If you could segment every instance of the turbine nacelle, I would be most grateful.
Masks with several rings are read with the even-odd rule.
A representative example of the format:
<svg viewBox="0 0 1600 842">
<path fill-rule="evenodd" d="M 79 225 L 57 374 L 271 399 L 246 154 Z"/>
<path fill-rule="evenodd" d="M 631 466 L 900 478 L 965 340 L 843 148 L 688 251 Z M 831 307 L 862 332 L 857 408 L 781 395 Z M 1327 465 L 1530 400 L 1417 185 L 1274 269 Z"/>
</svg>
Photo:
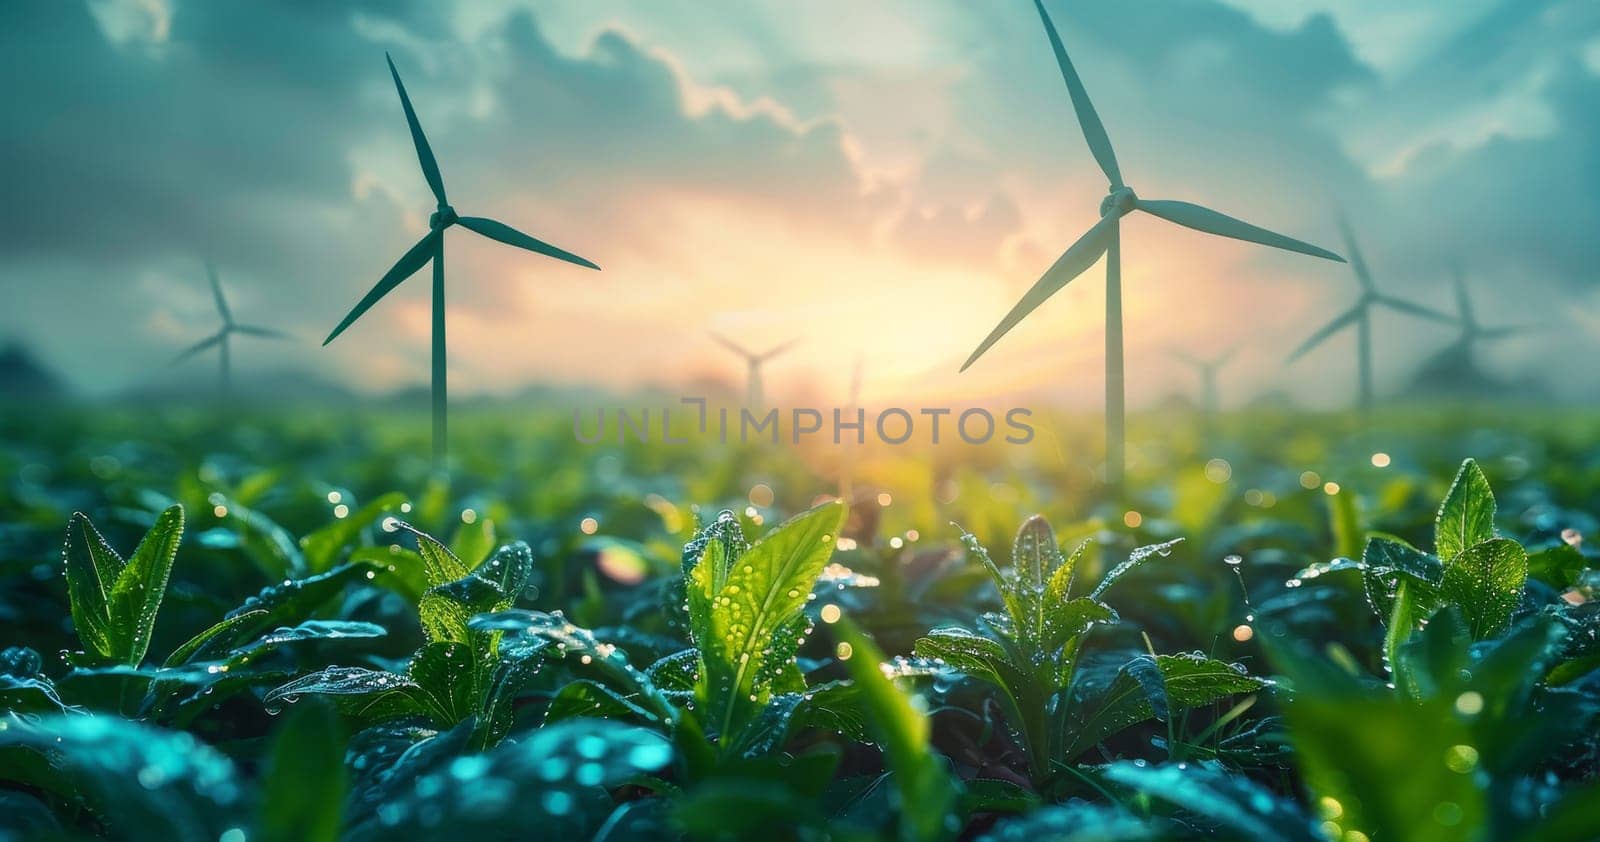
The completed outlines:
<svg viewBox="0 0 1600 842">
<path fill-rule="evenodd" d="M 429 223 L 430 230 L 437 232 L 456 224 L 460 218 L 456 211 L 451 205 L 441 204 L 438 209 L 430 216 Z"/>
<path fill-rule="evenodd" d="M 1101 202 L 1100 211 L 1102 218 L 1114 215 L 1120 218 L 1127 215 L 1138 207 L 1138 196 L 1131 187 L 1124 185 L 1111 188 L 1108 194 Z"/>
</svg>

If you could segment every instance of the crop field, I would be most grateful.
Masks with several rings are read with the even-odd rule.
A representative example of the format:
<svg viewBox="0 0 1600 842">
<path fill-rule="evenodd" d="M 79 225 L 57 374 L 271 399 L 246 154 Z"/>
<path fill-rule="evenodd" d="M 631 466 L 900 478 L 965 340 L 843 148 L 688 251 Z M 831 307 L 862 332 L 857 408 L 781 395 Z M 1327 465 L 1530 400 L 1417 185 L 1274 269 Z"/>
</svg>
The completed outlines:
<svg viewBox="0 0 1600 842">
<path fill-rule="evenodd" d="M 1595 829 L 1600 617 L 1591 608 L 1600 462 L 1591 446 L 1600 418 L 1585 413 L 1395 412 L 1361 428 L 1350 418 L 1257 410 L 1222 417 L 1203 446 L 1194 413 L 1135 416 L 1129 493 L 1107 498 L 1068 431 L 1055 460 L 1008 464 L 1004 452 L 863 447 L 848 472 L 792 448 L 576 444 L 568 417 L 538 410 L 461 412 L 455 479 L 430 482 L 424 419 L 408 416 L 47 410 L 7 416 L 0 502 L 0 610 L 7 636 L 0 687 L 4 826 L 17 835 L 201 840 L 414 837 L 696 838 L 1099 839 L 1590 839 Z M 1061 416 L 1047 426 L 1093 435 L 1089 419 Z"/>
</svg>

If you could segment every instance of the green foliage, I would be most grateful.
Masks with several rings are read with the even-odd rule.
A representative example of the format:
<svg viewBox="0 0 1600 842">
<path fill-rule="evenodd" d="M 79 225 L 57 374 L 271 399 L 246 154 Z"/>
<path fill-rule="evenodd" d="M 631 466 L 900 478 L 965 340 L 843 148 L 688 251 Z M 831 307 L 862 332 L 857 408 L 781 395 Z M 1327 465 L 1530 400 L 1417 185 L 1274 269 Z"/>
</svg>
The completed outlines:
<svg viewBox="0 0 1600 842">
<path fill-rule="evenodd" d="M 869 721 L 869 730 L 883 749 L 890 780 L 898 794 L 899 838 L 905 842 L 924 842 L 949 838 L 959 826 L 952 812 L 957 794 L 944 761 L 931 752 L 929 745 L 930 727 L 927 719 L 882 671 L 883 653 L 847 619 L 836 626 L 839 639 L 853 651 L 846 660 L 852 679 L 862 694 Z"/>
<path fill-rule="evenodd" d="M 1079 655 L 1088 634 L 1095 625 L 1117 623 L 1117 614 L 1098 598 L 1116 582 L 1149 559 L 1169 555 L 1176 541 L 1136 548 L 1084 596 L 1074 596 L 1075 576 L 1084 545 L 1065 556 L 1057 545 L 1052 528 L 1038 515 L 1023 523 L 1014 542 L 1010 572 L 1003 571 L 969 532 L 961 537 L 969 553 L 988 570 L 1007 612 L 983 616 L 976 631 L 954 626 L 938 627 L 916 642 L 915 654 L 994 687 L 1029 759 L 1030 775 L 1041 787 L 1084 752 L 1127 727 L 1152 718 L 1166 719 L 1173 709 L 1205 705 L 1226 696 L 1260 689 L 1262 682 L 1225 663 L 1200 656 L 1133 656 L 1108 682 L 1098 675 L 1078 673 Z"/>
<path fill-rule="evenodd" d="M 861 500 L 848 517 L 833 503 L 765 531 L 824 484 L 775 456 L 726 465 L 691 449 L 639 447 L 593 465 L 540 438 L 493 434 L 460 456 L 475 468 L 457 487 L 422 480 L 426 460 L 385 450 L 319 447 L 328 456 L 278 455 L 272 430 L 242 438 L 275 468 L 244 464 L 226 438 L 190 470 L 118 450 L 122 473 L 110 483 L 71 473 L 100 453 L 58 458 L 50 485 L 0 485 L 0 706 L 0 836 L 21 838 L 342 839 L 538 836 L 559 838 L 1120 839 L 1501 839 L 1546 842 L 1592 838 L 1600 708 L 1600 624 L 1592 539 L 1593 478 L 1578 436 L 1529 439 L 1466 468 L 1440 502 L 1460 438 L 1385 436 L 1394 464 L 1380 470 L 1363 451 L 1342 462 L 1315 419 L 1284 418 L 1282 455 L 1233 442 L 1228 483 L 1189 462 L 1163 483 L 1145 458 L 1142 494 L 1099 509 L 1084 478 L 1045 467 L 904 461 L 891 469 L 863 463 Z M 110 620 L 153 616 L 134 600 L 92 602 L 83 572 L 158 571 L 171 499 L 192 518 L 151 628 Z M 1023 524 L 1003 567 L 983 550 L 1020 508 L 1087 513 L 1055 532 L 1042 517 Z M 984 534 L 944 541 L 927 530 L 934 512 L 948 511 Z M 46 574 L 63 522 L 77 544 L 68 580 Z M 679 499 L 711 500 L 733 510 L 696 528 Z M 122 653 L 144 638 L 142 658 L 106 657 L 89 641 L 96 629 Z M 150 533 L 126 563 L 107 549 Z M 354 488 L 419 492 L 358 497 Z"/>
<path fill-rule="evenodd" d="M 763 716 L 777 694 L 796 694 L 806 687 L 793 659 L 809 624 L 803 612 L 814 584 L 830 558 L 847 510 L 842 502 L 829 501 L 791 519 L 745 549 L 727 525 L 732 515 L 724 512 L 703 543 L 703 555 L 688 565 L 686 578 L 690 632 L 699 653 L 699 670 L 694 694 L 703 711 L 700 718 L 725 752 L 743 746 L 747 752 L 765 742 L 760 733 L 778 724 Z"/>
<path fill-rule="evenodd" d="M 75 513 L 69 523 L 63 555 L 73 621 L 85 650 L 82 661 L 87 664 L 110 662 L 134 666 L 141 664 L 150 645 L 158 610 L 166 593 L 167 585 L 183 530 L 183 507 L 174 505 L 163 512 L 126 562 L 106 541 L 84 513 Z"/>
<path fill-rule="evenodd" d="M 1505 633 L 1519 605 L 1530 568 L 1529 554 L 1519 543 L 1496 535 L 1494 529 L 1496 502 L 1487 480 L 1475 460 L 1465 460 L 1434 518 L 1435 555 L 1429 555 L 1394 537 L 1375 535 L 1369 539 L 1358 566 L 1363 572 L 1369 601 L 1386 623 L 1384 654 L 1392 664 L 1405 641 L 1443 606 L 1452 606 L 1465 617 L 1469 631 L 1475 640 L 1485 640 Z M 1410 689 L 1410 679 L 1397 669 L 1396 681 Z M 1545 560 L 1547 568 L 1561 566 L 1561 561 Z M 1571 578 L 1570 572 L 1548 574 Z"/>
<path fill-rule="evenodd" d="M 512 606 L 534 573 L 532 550 L 520 542 L 503 546 L 472 569 L 433 537 L 402 523 L 398 526 L 415 536 L 429 586 L 418 604 L 418 617 L 426 643 L 414 653 L 403 673 L 357 667 L 331 667 L 297 678 L 274 689 L 262 700 L 270 707 L 309 695 L 331 696 L 346 711 L 368 722 L 408 715 L 422 715 L 439 727 L 452 727 L 473 718 L 479 722 L 478 745 L 494 745 L 510 727 L 513 692 L 544 655 L 539 647 L 501 647 L 501 629 L 472 625 L 474 615 L 504 611 Z"/>
<path fill-rule="evenodd" d="M 332 842 L 339 838 L 348 786 L 342 748 L 346 737 L 343 726 L 330 706 L 308 702 L 299 705 L 285 717 L 273 740 L 264 774 L 258 823 L 258 837 L 271 842 Z"/>
</svg>

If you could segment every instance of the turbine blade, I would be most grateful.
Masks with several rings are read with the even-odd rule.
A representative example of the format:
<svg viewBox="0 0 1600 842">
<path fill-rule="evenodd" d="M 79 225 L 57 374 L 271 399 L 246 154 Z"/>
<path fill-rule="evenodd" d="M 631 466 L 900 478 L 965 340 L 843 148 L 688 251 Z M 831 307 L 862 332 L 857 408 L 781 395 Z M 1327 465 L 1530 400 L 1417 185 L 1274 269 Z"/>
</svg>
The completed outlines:
<svg viewBox="0 0 1600 842">
<path fill-rule="evenodd" d="M 1394 310 L 1415 316 L 1447 324 L 1455 324 L 1456 320 L 1448 315 L 1428 307 L 1402 299 L 1386 295 L 1377 295 L 1375 301 Z"/>
<path fill-rule="evenodd" d="M 205 265 L 217 308 L 225 323 L 231 325 L 232 321 L 231 312 L 225 299 L 218 275 L 214 265 L 211 261 L 207 260 Z"/>
<path fill-rule="evenodd" d="M 1048 298 L 1093 265 L 1106 251 L 1116 230 L 1118 216 L 1110 215 L 1104 217 L 1079 238 L 1043 275 L 981 343 L 961 367 L 963 372 L 1004 335 Z"/>
<path fill-rule="evenodd" d="M 709 335 L 717 342 L 735 353 L 749 360 L 755 360 L 756 356 L 741 346 L 715 332 L 708 331 Z"/>
<path fill-rule="evenodd" d="M 1138 199 L 1138 208 L 1161 218 L 1195 230 L 1340 262 L 1345 262 L 1343 257 L 1326 249 L 1264 229 L 1199 205 L 1183 201 Z"/>
<path fill-rule="evenodd" d="M 1168 351 L 1171 356 L 1180 361 L 1195 367 L 1204 367 L 1205 363 L 1197 357 L 1178 348 L 1169 348 Z"/>
<path fill-rule="evenodd" d="M 1363 307 L 1357 306 L 1335 318 L 1308 338 L 1289 356 L 1288 361 L 1293 362 L 1345 327 L 1355 322 L 1363 314 Z"/>
<path fill-rule="evenodd" d="M 477 217 L 460 217 L 459 224 L 486 237 L 514 246 L 588 268 L 600 270 L 598 265 L 586 259 L 534 238 L 495 220 Z"/>
<path fill-rule="evenodd" d="M 1375 285 L 1363 255 L 1358 246 L 1352 230 L 1345 215 L 1341 211 L 1338 215 L 1338 223 L 1349 257 L 1349 262 L 1363 288 L 1369 291 L 1375 290 Z"/>
<path fill-rule="evenodd" d="M 441 231 L 432 231 L 421 239 L 409 250 L 397 262 L 350 312 L 324 341 L 323 345 L 329 344 L 386 294 L 415 273 L 431 258 L 441 236 Z"/>
<path fill-rule="evenodd" d="M 1509 325 L 1480 329 L 1477 335 L 1481 338 L 1491 340 L 1502 339 L 1534 330 L 1538 326 L 1524 324 L 1522 325 Z"/>
<path fill-rule="evenodd" d="M 788 341 L 770 349 L 759 356 L 759 360 L 764 362 L 773 358 L 788 350 L 798 344 L 801 340 L 798 338 Z"/>
<path fill-rule="evenodd" d="M 219 333 L 198 342 L 184 350 L 174 357 L 170 364 L 175 365 L 211 347 L 218 345 L 223 340 L 223 334 Z"/>
<path fill-rule="evenodd" d="M 237 332 L 244 334 L 262 338 L 277 339 L 287 339 L 291 338 L 290 334 L 274 329 L 256 326 L 244 325 L 235 325 L 232 329 Z"/>
<path fill-rule="evenodd" d="M 1092 154 L 1114 189 L 1124 186 L 1114 151 L 1105 129 L 1089 97 L 1041 0 L 1034 1 L 1046 31 L 1066 85 L 1083 134 Z"/>
<path fill-rule="evenodd" d="M 423 173 L 439 205 L 448 205 L 442 179 L 435 157 L 421 127 L 411 102 L 391 57 L 386 52 L 386 58 L 401 101 Z"/>
</svg>

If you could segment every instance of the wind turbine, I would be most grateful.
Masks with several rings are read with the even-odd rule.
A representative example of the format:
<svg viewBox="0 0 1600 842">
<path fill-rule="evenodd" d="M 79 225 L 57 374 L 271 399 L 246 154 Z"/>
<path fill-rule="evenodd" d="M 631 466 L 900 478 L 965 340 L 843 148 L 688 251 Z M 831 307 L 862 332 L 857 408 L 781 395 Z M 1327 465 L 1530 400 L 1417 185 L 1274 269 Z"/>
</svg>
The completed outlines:
<svg viewBox="0 0 1600 842">
<path fill-rule="evenodd" d="M 1460 267 L 1456 266 L 1453 273 L 1453 278 L 1457 299 L 1458 314 L 1457 322 L 1462 330 L 1457 343 L 1465 360 L 1469 365 L 1473 364 L 1473 347 L 1477 342 L 1503 339 L 1532 329 L 1527 325 L 1514 325 L 1487 327 L 1480 325 L 1476 317 L 1463 271 Z"/>
<path fill-rule="evenodd" d="M 500 222 L 488 218 L 460 216 L 448 202 L 438 165 L 392 59 L 385 55 L 404 111 L 423 174 L 437 202 L 437 210 L 430 216 L 428 233 L 412 246 L 359 302 L 329 335 L 323 344 L 329 344 L 383 297 L 418 271 L 431 260 L 433 265 L 432 324 L 432 425 L 433 457 L 436 471 L 444 468 L 447 443 L 447 396 L 444 276 L 444 234 L 447 229 L 458 224 L 485 237 L 523 249 L 596 270 L 601 268 L 593 262 L 534 238 Z"/>
<path fill-rule="evenodd" d="M 1201 383 L 1200 408 L 1208 424 L 1215 418 L 1219 408 L 1217 377 L 1219 372 L 1234 356 L 1237 350 L 1237 345 L 1214 357 L 1203 358 L 1176 348 L 1169 349 L 1172 356 L 1193 368 L 1200 377 Z"/>
<path fill-rule="evenodd" d="M 1106 385 L 1107 483 L 1114 489 L 1121 489 L 1125 471 L 1124 436 L 1125 403 L 1121 303 L 1120 219 L 1136 209 L 1191 229 L 1342 262 L 1342 257 L 1328 250 L 1266 230 L 1199 205 L 1181 201 L 1142 199 L 1124 182 L 1110 140 L 1041 1 L 1034 1 L 1054 52 L 1089 149 L 1109 182 L 1109 193 L 1100 204 L 1101 219 L 1066 250 L 1001 321 L 961 367 L 964 372 L 1001 337 L 1058 290 L 1106 256 Z"/>
<path fill-rule="evenodd" d="M 1364 410 L 1370 409 L 1374 401 L 1374 388 L 1371 321 L 1373 308 L 1380 306 L 1410 315 L 1447 323 L 1452 321 L 1449 316 L 1434 310 L 1378 291 L 1373 280 L 1366 262 L 1346 218 L 1340 213 L 1338 223 L 1350 260 L 1350 265 L 1361 286 L 1361 296 L 1351 308 L 1338 315 L 1304 341 L 1288 358 L 1292 363 L 1333 335 L 1353 324 L 1357 330 L 1358 374 L 1359 380 L 1359 405 Z"/>
<path fill-rule="evenodd" d="M 262 338 L 286 339 L 289 335 L 277 330 L 257 326 L 240 324 L 235 321 L 226 300 L 214 265 L 208 260 L 205 264 L 217 309 L 222 321 L 222 327 L 218 332 L 194 344 L 175 357 L 172 364 L 176 365 L 212 347 L 219 349 L 221 391 L 225 394 L 231 392 L 231 355 L 230 338 L 235 333 Z"/>
<path fill-rule="evenodd" d="M 745 359 L 747 366 L 747 406 L 754 411 L 759 411 L 763 404 L 763 395 L 761 375 L 761 365 L 795 345 L 799 340 L 791 340 L 761 353 L 753 352 L 712 331 L 711 336 L 717 342 Z"/>
</svg>

